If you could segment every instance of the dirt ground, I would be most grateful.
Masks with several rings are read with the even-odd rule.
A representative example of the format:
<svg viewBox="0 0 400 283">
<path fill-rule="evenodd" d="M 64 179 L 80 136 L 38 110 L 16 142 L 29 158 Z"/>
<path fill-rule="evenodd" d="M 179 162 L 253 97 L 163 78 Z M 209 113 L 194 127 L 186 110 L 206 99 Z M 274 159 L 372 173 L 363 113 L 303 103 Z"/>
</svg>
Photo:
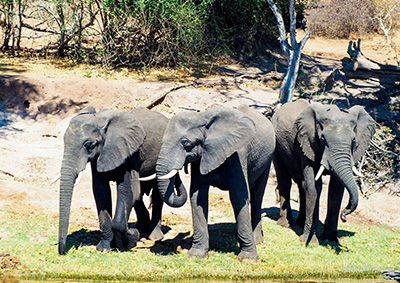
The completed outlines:
<svg viewBox="0 0 400 283">
<path fill-rule="evenodd" d="M 96 109 L 115 108 L 129 110 L 138 106 L 156 93 L 161 93 L 176 85 L 183 84 L 192 79 L 172 72 L 164 71 L 157 73 L 146 74 L 112 73 L 102 74 L 96 67 L 87 66 L 80 69 L 59 66 L 50 60 L 34 59 L 21 59 L 12 61 L 6 58 L 0 59 L 0 97 L 3 97 L 0 114 L 0 207 L 10 203 L 19 205 L 22 213 L 28 213 L 33 209 L 41 209 L 45 215 L 56 219 L 58 215 L 58 198 L 59 182 L 51 184 L 51 180 L 57 175 L 60 169 L 63 149 L 63 134 L 72 116 L 87 104 L 93 105 Z M 245 103 L 263 112 L 266 107 L 277 100 L 279 89 L 279 83 L 270 77 L 264 80 L 249 79 L 237 85 L 224 85 L 223 80 L 230 80 L 234 77 L 256 77 L 263 78 L 272 73 L 282 74 L 278 67 L 285 60 L 276 54 L 269 57 L 260 58 L 257 63 L 246 67 L 237 65 L 221 66 L 221 77 L 213 77 L 222 82 L 219 86 L 213 87 L 182 88 L 167 95 L 162 103 L 153 108 L 169 117 L 181 111 L 203 110 L 213 105 L 232 107 Z M 346 56 L 348 41 L 330 40 L 319 38 L 311 38 L 305 47 L 304 72 L 310 81 L 328 73 L 341 65 L 340 59 Z M 394 227 L 400 227 L 400 198 L 391 196 L 384 190 L 361 199 L 358 210 L 347 218 L 350 222 L 367 223 L 378 225 L 382 224 Z M 91 172 L 87 169 L 74 191 L 70 221 L 88 229 L 97 230 L 98 225 L 94 201 L 91 190 Z M 210 223 L 234 221 L 227 193 L 214 188 L 211 192 L 210 209 Z M 179 209 L 164 208 L 163 224 L 182 222 L 176 229 L 190 230 L 191 220 L 189 203 Z M 383 45 L 384 37 L 365 40 L 363 51 L 366 56 L 380 62 L 385 62 L 392 51 Z M 276 182 L 272 171 L 264 197 L 263 208 L 278 212 L 274 190 Z M 326 186 L 321 207 L 321 220 L 323 220 L 326 207 Z M 184 184 L 189 188 L 189 176 L 181 172 Z M 318 74 L 313 76 L 314 69 L 318 67 Z M 270 217 L 265 216 L 266 221 L 274 221 Z M 180 232 L 173 229 L 168 234 Z M 298 198 L 293 192 L 293 199 Z M 354 94 L 359 90 L 353 88 Z M 294 200 L 293 207 L 298 206 Z"/>
</svg>

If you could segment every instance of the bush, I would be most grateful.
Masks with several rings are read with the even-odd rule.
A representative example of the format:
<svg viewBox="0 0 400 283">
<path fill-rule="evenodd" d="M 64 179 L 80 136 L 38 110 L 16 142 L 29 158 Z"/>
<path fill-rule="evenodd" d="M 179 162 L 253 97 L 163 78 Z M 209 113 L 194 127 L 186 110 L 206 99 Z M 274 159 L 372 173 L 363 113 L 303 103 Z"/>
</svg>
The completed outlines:
<svg viewBox="0 0 400 283">
<path fill-rule="evenodd" d="M 102 44 L 106 47 L 104 52 L 101 52 L 103 46 L 99 46 L 99 52 L 103 58 L 102 61 L 114 64 L 144 66 L 176 65 L 180 62 L 191 62 L 203 52 L 206 45 L 204 41 L 204 11 L 199 11 L 192 1 L 170 0 L 157 1 L 151 0 L 144 0 L 134 1 L 109 2 L 103 2 L 105 12 L 106 24 L 103 31 Z"/>
<path fill-rule="evenodd" d="M 375 17 L 377 9 L 376 4 L 374 0 L 334 0 L 328 1 L 324 0 L 320 0 L 317 7 L 313 9 L 311 9 L 306 17 L 307 27 L 312 34 L 334 38 L 349 38 L 351 34 L 363 35 L 368 33 L 377 32 L 378 28 L 378 24 Z"/>
<path fill-rule="evenodd" d="M 148 66 L 173 65 L 197 61 L 206 54 L 211 56 L 228 55 L 251 55 L 270 46 L 275 42 L 278 34 L 275 19 L 266 0 L 200 0 L 194 1 L 172 0 L 142 0 L 136 1 L 128 0 L 117 2 L 103 2 L 109 12 L 110 29 L 103 39 L 103 44 L 107 46 L 102 60 L 124 65 L 129 64 Z M 279 0 L 278 2 L 282 8 L 283 17 L 288 19 L 288 6 L 289 0 Z M 302 8 L 299 9 L 301 15 Z"/>
<path fill-rule="evenodd" d="M 0 0 L 0 20 L 8 22 L 4 25 L 9 27 L 3 40 L 2 50 L 17 50 L 30 47 L 43 55 L 55 50 L 58 56 L 72 55 L 78 61 L 98 62 L 108 66 L 119 66 L 148 67 L 185 65 L 200 62 L 205 56 L 234 55 L 252 55 L 276 42 L 278 35 L 275 18 L 270 10 L 267 0 L 89 0 L 40 0 L 36 1 L 24 0 Z M 284 19 L 288 19 L 288 0 L 274 0 L 280 5 Z M 303 0 L 298 0 L 297 8 L 300 21 L 304 9 Z M 40 38 L 40 42 L 34 40 Z"/>
<path fill-rule="evenodd" d="M 266 0 L 216 0 L 210 2 L 207 23 L 207 30 L 209 34 L 209 38 L 208 42 L 212 43 L 210 47 L 215 51 L 227 51 L 237 55 L 242 55 L 245 53 L 250 56 L 255 53 L 262 51 L 275 44 L 279 35 L 275 18 Z M 281 12 L 288 30 L 289 22 L 289 0 L 274 0 L 280 6 Z M 298 24 L 303 20 L 304 0 L 300 0 L 296 6 Z"/>
</svg>

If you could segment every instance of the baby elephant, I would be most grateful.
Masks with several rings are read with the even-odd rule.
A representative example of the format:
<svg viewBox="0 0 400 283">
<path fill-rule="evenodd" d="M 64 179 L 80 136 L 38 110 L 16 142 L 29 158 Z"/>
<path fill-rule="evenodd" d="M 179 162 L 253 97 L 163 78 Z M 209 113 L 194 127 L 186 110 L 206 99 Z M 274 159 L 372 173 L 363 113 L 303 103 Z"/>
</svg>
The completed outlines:
<svg viewBox="0 0 400 283">
<path fill-rule="evenodd" d="M 297 184 L 300 192 L 300 212 L 296 223 L 305 229 L 299 240 L 305 243 L 319 244 L 316 234 L 319 214 L 319 200 L 322 188 L 321 176 L 324 172 L 330 175 L 328 199 L 328 209 L 323 231 L 322 238 L 338 243 L 337 227 L 341 203 L 345 186 L 350 196 L 349 203 L 340 215 L 342 220 L 346 222 L 346 216 L 354 211 L 358 204 L 358 187 L 355 181 L 353 174 L 361 175 L 354 165 L 359 161 L 364 154 L 375 132 L 375 122 L 361 106 L 355 106 L 347 110 L 340 110 L 336 105 L 325 105 L 318 103 L 310 104 L 302 99 L 285 104 L 273 115 L 272 122 L 275 128 L 277 144 L 276 153 L 273 160 L 276 172 L 280 197 L 280 218 L 277 223 L 287 227 L 294 224 L 290 203 L 290 191 L 292 178 Z"/>
<path fill-rule="evenodd" d="M 128 250 L 136 245 L 139 235 L 136 229 L 128 228 L 128 220 L 133 206 L 137 215 L 137 227 L 138 231 L 154 241 L 163 238 L 163 234 L 161 230 L 161 215 L 163 203 L 158 193 L 156 180 L 140 182 L 139 178 L 144 176 L 155 175 L 156 162 L 161 146 L 163 134 L 168 122 L 167 118 L 161 114 L 144 108 L 138 108 L 129 113 L 121 110 L 103 110 L 96 113 L 93 107 L 87 105 L 77 116 L 73 117 L 64 136 L 64 152 L 61 169 L 60 192 L 59 237 L 59 254 L 65 254 L 72 194 L 75 182 L 79 173 L 83 171 L 87 163 L 91 162 L 93 191 L 99 217 L 101 240 L 97 247 L 98 251 L 109 251 L 113 240 L 119 238 L 122 242 L 124 249 Z M 179 206 L 184 205 L 187 195 L 178 175 L 173 185 L 177 186 L 179 197 L 174 205 Z M 110 181 L 117 181 L 117 199 L 114 219 L 112 215 Z M 142 200 L 143 194 L 149 194 L 152 189 L 152 220 Z"/>
<path fill-rule="evenodd" d="M 207 256 L 209 247 L 209 236 L 207 224 L 209 186 L 214 186 L 224 190 L 228 190 L 236 219 L 237 225 L 237 234 L 241 250 L 237 258 L 242 261 L 251 261 L 259 259 L 255 244 L 262 243 L 261 210 L 262 200 L 269 173 L 272 157 L 275 147 L 275 139 L 274 130 L 269 120 L 255 110 L 242 106 L 238 110 L 222 109 L 211 109 L 200 113 L 186 112 L 178 114 L 171 119 L 166 129 L 156 169 L 161 197 L 167 204 L 172 205 L 178 200 L 172 188 L 176 172 L 184 166 L 191 164 L 191 179 L 190 194 L 193 223 L 193 244 L 187 255 L 193 257 L 203 258 Z M 248 209 L 251 204 L 251 215 Z"/>
</svg>

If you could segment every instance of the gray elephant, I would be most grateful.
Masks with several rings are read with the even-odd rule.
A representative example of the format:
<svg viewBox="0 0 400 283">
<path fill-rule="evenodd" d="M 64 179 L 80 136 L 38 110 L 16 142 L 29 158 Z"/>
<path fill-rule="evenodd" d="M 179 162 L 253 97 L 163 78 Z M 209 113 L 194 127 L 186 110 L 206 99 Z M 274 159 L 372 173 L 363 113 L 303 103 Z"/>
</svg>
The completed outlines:
<svg viewBox="0 0 400 283">
<path fill-rule="evenodd" d="M 191 257 L 203 258 L 207 256 L 209 247 L 209 236 L 207 224 L 208 219 L 208 201 L 209 185 L 214 186 L 224 190 L 228 189 L 237 224 L 237 234 L 241 250 L 238 256 L 240 261 L 258 260 L 256 245 L 262 242 L 261 211 L 262 200 L 275 147 L 275 139 L 274 130 L 269 120 L 261 114 L 243 105 L 239 110 L 223 109 L 211 109 L 200 113 L 190 112 L 185 112 L 178 114 L 171 119 L 164 134 L 162 146 L 156 167 L 159 191 L 162 199 L 169 205 L 174 205 L 177 200 L 177 196 L 172 188 L 176 172 L 183 167 L 191 163 L 191 177 L 190 194 L 194 235 L 192 247 L 187 254 Z M 249 212 L 249 202 L 251 206 L 251 216 Z"/>
<path fill-rule="evenodd" d="M 60 192 L 59 237 L 59 254 L 65 254 L 72 194 L 74 185 L 78 175 L 85 168 L 87 163 L 91 162 L 92 176 L 92 186 L 100 223 L 101 242 L 96 246 L 98 251 L 107 251 L 111 249 L 111 242 L 116 239 L 121 239 L 124 249 L 129 249 L 136 245 L 140 232 L 146 235 L 153 240 L 160 240 L 163 236 L 161 229 L 161 215 L 163 203 L 158 193 L 156 180 L 139 182 L 139 178 L 144 176 L 155 175 L 156 162 L 161 145 L 163 135 L 169 119 L 159 113 L 142 108 L 136 109 L 129 113 L 121 110 L 102 110 L 97 113 L 93 107 L 87 106 L 76 116 L 72 118 L 64 136 L 64 152 L 61 169 Z M 178 191 L 176 206 L 184 205 L 187 197 L 185 189 L 177 175 L 174 184 Z M 115 215 L 112 219 L 112 207 L 110 181 L 117 181 L 117 195 Z M 152 188 L 152 198 L 153 206 L 151 220 L 142 198 L 144 194 L 149 194 Z M 138 217 L 137 229 L 128 228 L 128 219 L 133 206 Z"/>
<path fill-rule="evenodd" d="M 280 218 L 277 223 L 286 227 L 294 224 L 290 203 L 290 189 L 292 180 L 298 184 L 300 195 L 300 203 L 299 216 L 296 223 L 304 229 L 299 241 L 309 244 L 319 244 L 316 234 L 319 212 L 319 200 L 322 188 L 321 176 L 324 172 L 330 175 L 328 198 L 328 210 L 321 239 L 338 243 L 337 227 L 340 209 L 345 186 L 350 196 L 348 204 L 339 217 L 345 222 L 346 216 L 354 211 L 358 204 L 358 188 L 353 173 L 361 175 L 354 165 L 362 158 L 375 132 L 375 122 L 361 106 L 355 106 L 348 110 L 340 110 L 336 105 L 325 105 L 318 103 L 310 104 L 302 99 L 285 104 L 273 115 L 272 122 L 275 128 L 277 145 L 273 161 L 275 166 L 280 198 Z"/>
</svg>

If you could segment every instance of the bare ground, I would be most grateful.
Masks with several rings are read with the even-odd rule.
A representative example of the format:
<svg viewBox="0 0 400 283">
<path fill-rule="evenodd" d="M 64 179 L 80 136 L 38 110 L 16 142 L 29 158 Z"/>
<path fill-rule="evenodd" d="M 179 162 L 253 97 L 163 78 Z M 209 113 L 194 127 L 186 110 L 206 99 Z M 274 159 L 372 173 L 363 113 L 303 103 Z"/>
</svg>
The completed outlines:
<svg viewBox="0 0 400 283">
<path fill-rule="evenodd" d="M 168 80 L 168 72 L 135 75 L 125 74 L 103 74 L 89 66 L 80 69 L 60 68 L 53 62 L 34 59 L 24 59 L 13 61 L 6 58 L 0 58 L 0 97 L 2 97 L 2 110 L 0 114 L 0 208 L 7 204 L 18 205 L 21 215 L 27 215 L 33 210 L 37 210 L 54 219 L 58 219 L 58 183 L 53 184 L 49 183 L 59 172 L 62 156 L 63 145 L 62 138 L 71 117 L 80 109 L 89 104 L 99 109 L 106 108 L 133 109 L 156 93 L 161 93 L 175 85 L 184 84 L 194 78 L 171 73 Z M 237 65 L 224 66 L 220 68 L 220 76 L 212 78 L 221 82 L 218 86 L 210 87 L 182 88 L 167 95 L 165 99 L 153 108 L 169 117 L 178 112 L 185 111 L 202 110 L 214 105 L 233 107 L 245 103 L 263 112 L 266 107 L 277 100 L 279 88 L 276 78 L 282 77 L 282 58 L 275 53 L 265 58 L 258 58 L 255 63 L 244 67 Z M 307 83 L 316 84 L 334 69 L 340 67 L 339 58 L 345 57 L 348 41 L 335 41 L 317 38 L 307 43 L 305 51 L 303 70 Z M 389 196 L 387 188 L 365 198 L 361 198 L 358 209 L 349 218 L 350 222 L 400 227 L 400 197 Z M 72 204 L 71 221 L 83 228 L 97 231 L 98 225 L 94 201 L 91 190 L 91 177 L 90 170 L 85 170 L 82 180 L 75 188 Z M 179 209 L 164 208 L 163 224 L 172 228 L 167 234 L 167 238 L 192 229 L 189 203 Z M 223 222 L 235 222 L 227 193 L 212 188 L 210 203 L 210 223 Z M 274 221 L 278 208 L 275 201 L 275 191 L 276 182 L 272 171 L 264 197 L 265 221 Z M 364 52 L 377 61 L 386 56 L 374 51 L 374 43 L 377 39 L 367 40 Z M 326 188 L 324 188 L 321 209 L 321 220 L 323 220 L 326 207 Z M 331 94 L 343 100 L 342 88 L 335 88 Z M 189 176 L 181 172 L 184 184 L 189 188 Z M 349 88 L 355 97 L 361 93 L 358 87 Z M 234 78 L 243 79 L 240 83 L 227 84 L 224 82 L 235 82 Z M 347 195 L 342 204 L 347 204 Z M 293 199 L 298 198 L 293 192 Z M 293 207 L 298 206 L 294 200 Z M 133 214 L 131 222 L 136 218 Z M 0 238 L 8 236 L 0 234 Z"/>
</svg>

